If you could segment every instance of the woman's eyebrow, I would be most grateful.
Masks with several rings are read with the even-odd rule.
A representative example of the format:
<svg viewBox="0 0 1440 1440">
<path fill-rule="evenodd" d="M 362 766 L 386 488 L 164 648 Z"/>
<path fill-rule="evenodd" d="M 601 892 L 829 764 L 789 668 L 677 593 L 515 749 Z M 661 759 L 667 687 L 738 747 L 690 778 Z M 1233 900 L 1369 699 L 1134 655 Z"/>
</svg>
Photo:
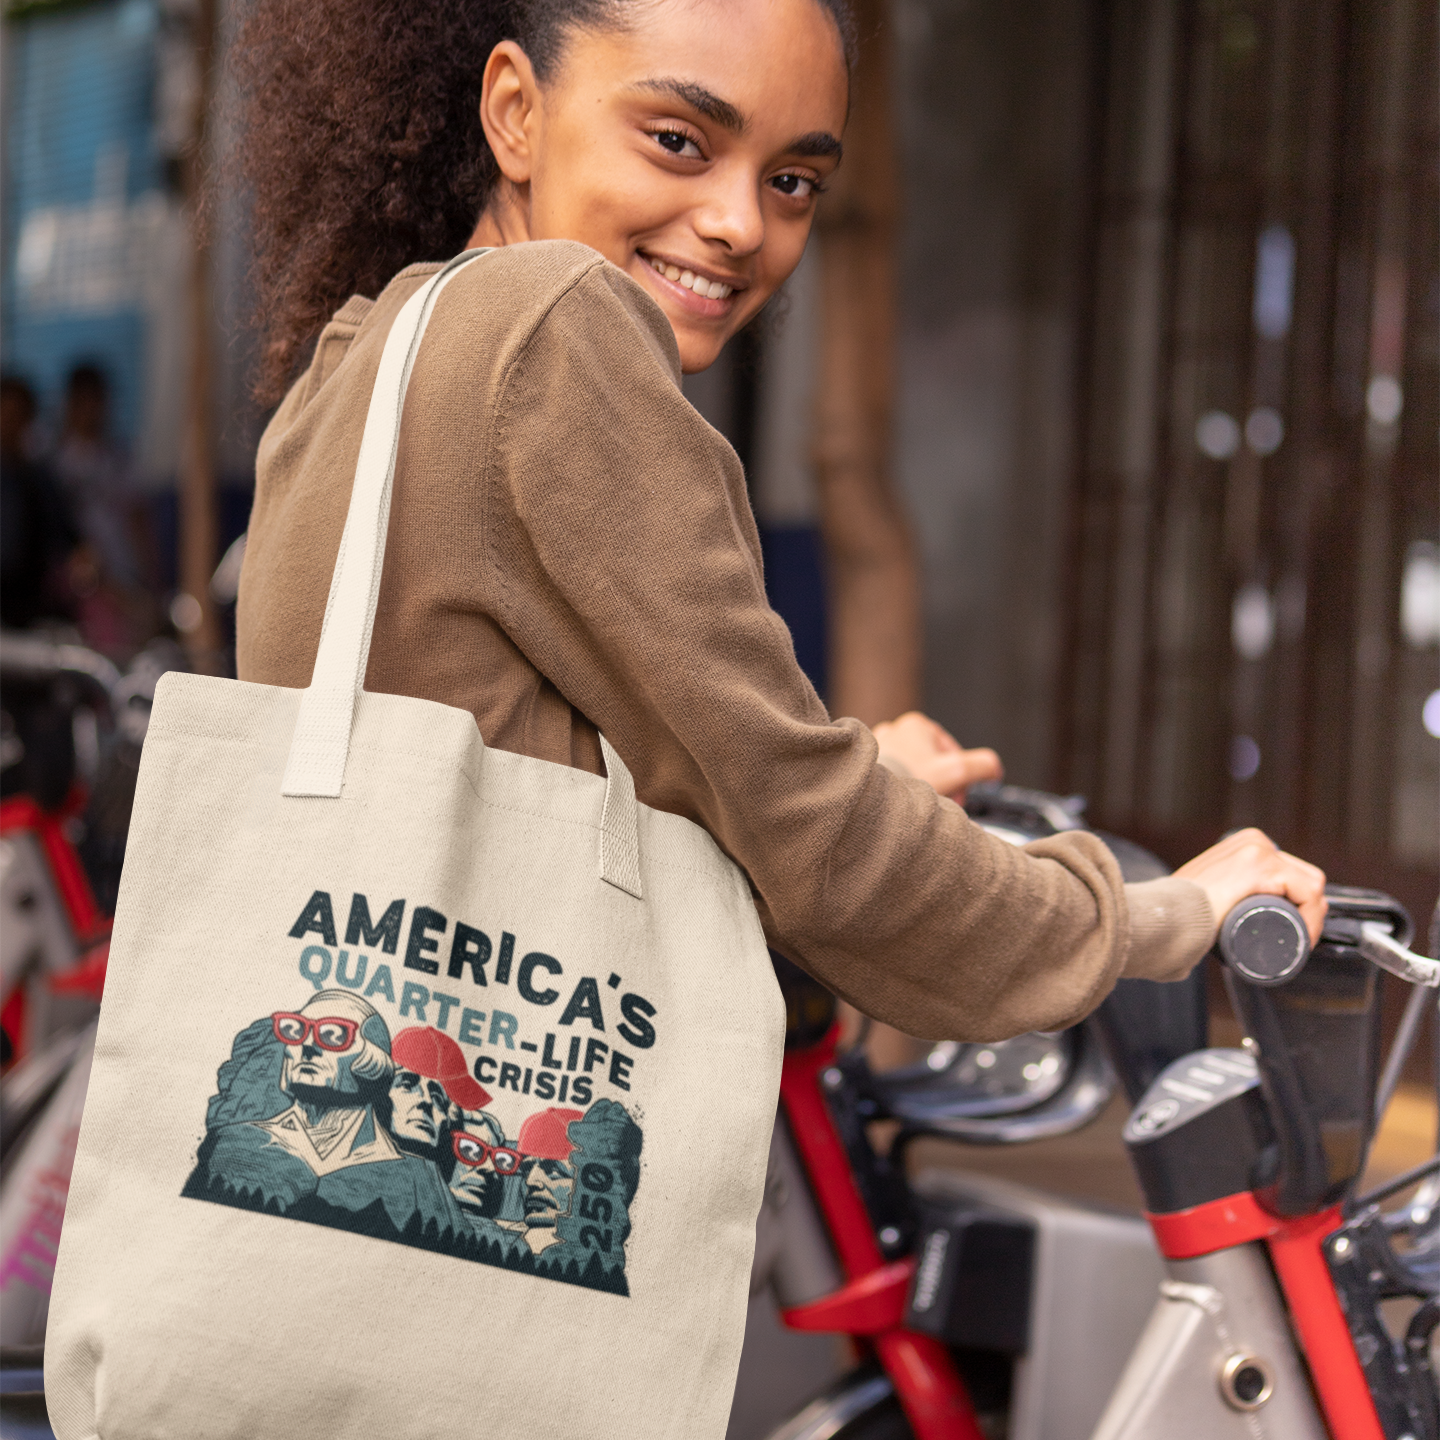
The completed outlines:
<svg viewBox="0 0 1440 1440">
<path fill-rule="evenodd" d="M 747 119 L 737 107 L 717 96 L 699 83 L 674 78 L 662 77 L 639 81 L 630 88 L 669 96 L 679 100 L 700 114 L 736 134 L 743 134 L 748 124 Z"/>
<path fill-rule="evenodd" d="M 719 97 L 699 83 L 668 77 L 646 79 L 638 82 L 631 89 L 664 95 L 678 100 L 708 119 L 737 135 L 743 134 L 748 127 L 748 120 L 737 107 Z M 786 152 L 812 158 L 834 158 L 838 161 L 843 153 L 840 139 L 828 132 L 810 132 L 797 138 L 785 147 Z"/>
<path fill-rule="evenodd" d="M 786 148 L 786 152 L 814 158 L 834 158 L 838 161 L 842 155 L 843 148 L 839 139 L 829 132 L 811 132 L 791 142 Z"/>
</svg>

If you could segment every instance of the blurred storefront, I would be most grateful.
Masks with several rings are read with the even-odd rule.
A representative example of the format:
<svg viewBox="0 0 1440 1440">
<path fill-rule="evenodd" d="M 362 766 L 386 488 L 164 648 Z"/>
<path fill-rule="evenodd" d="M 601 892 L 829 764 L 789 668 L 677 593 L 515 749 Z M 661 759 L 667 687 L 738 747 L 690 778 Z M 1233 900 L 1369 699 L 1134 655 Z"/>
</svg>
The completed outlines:
<svg viewBox="0 0 1440 1440">
<path fill-rule="evenodd" d="M 79 367 L 97 375 L 106 395 L 105 444 L 114 456 L 112 485 L 145 514 L 144 576 L 163 629 L 180 583 L 181 517 L 178 494 L 197 373 L 193 293 L 196 107 L 199 76 L 196 41 L 200 5 L 189 0 L 24 0 L 6 7 L 4 39 L 3 252 L 0 256 L 0 301 L 4 314 L 0 365 L 35 393 L 40 411 L 30 447 L 47 456 L 61 439 L 67 384 Z M 216 477 L 217 550 L 243 530 L 249 509 L 254 447 L 261 419 L 248 399 L 243 207 L 220 187 L 205 200 L 206 233 L 213 237 L 203 325 L 213 376 L 205 418 Z"/>
<path fill-rule="evenodd" d="M 1255 823 L 1349 881 L 1390 887 L 1422 915 L 1434 904 L 1440 836 L 1440 550 L 1436 14 L 1414 0 L 1115 0 L 1111 3 L 896 0 L 866 35 L 893 56 L 885 76 L 898 198 L 889 479 L 909 516 L 923 600 L 923 704 L 967 743 L 995 745 L 1017 782 L 1088 795 L 1094 822 L 1137 837 L 1177 862 L 1235 825 Z M 746 443 L 761 528 L 820 527 L 825 363 L 822 225 L 778 328 L 724 378 L 702 377 L 695 394 L 755 395 L 730 431 Z M 771 577 L 777 605 L 824 618 L 846 581 L 822 572 L 802 601 L 790 595 L 802 572 Z M 861 94 L 852 130 L 872 119 Z"/>
<path fill-rule="evenodd" d="M 1389 885 L 1423 913 L 1433 901 L 1440 834 L 1440 752 L 1424 707 L 1436 687 L 1435 538 L 1440 520 L 1437 229 L 1436 10 L 1410 0 L 1173 4 L 1134 0 L 1108 16 L 1106 73 L 1097 117 L 1093 287 L 1085 332 L 1071 619 L 1059 760 L 1070 783 L 1091 793 L 1106 820 L 1178 845 L 1237 824 L 1258 823 L 1351 881 Z"/>
<path fill-rule="evenodd" d="M 40 6 L 8 16 L 5 64 L 5 221 L 3 358 L 6 369 L 22 371 L 53 414 L 70 368 L 83 360 L 102 367 L 111 376 L 113 423 L 142 473 L 162 473 L 174 463 L 162 447 L 176 427 L 164 407 L 178 386 L 171 282 L 184 257 L 184 219 L 168 189 L 154 108 L 159 12 L 149 0 L 128 0 L 123 4 L 48 11 Z"/>
</svg>

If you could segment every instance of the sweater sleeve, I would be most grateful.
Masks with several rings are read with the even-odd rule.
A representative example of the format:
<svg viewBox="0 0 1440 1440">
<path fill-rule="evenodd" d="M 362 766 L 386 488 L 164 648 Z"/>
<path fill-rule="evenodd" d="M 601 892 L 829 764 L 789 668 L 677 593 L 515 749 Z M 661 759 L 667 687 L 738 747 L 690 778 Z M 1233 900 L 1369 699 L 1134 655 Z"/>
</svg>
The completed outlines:
<svg viewBox="0 0 1440 1440">
<path fill-rule="evenodd" d="M 696 820 L 745 869 L 771 943 L 863 1011 L 920 1037 L 986 1039 L 1067 1025 L 1096 1007 L 1123 972 L 1176 976 L 1189 966 L 1150 904 L 1141 954 L 1116 861 L 1097 836 L 1073 831 L 1017 849 L 987 834 L 924 783 L 883 767 L 871 731 L 854 719 L 831 720 L 796 662 L 787 628 L 766 602 L 756 533 L 738 459 L 681 395 L 674 340 L 659 308 L 622 272 L 598 262 L 573 279 L 518 345 L 496 393 L 482 478 L 488 604 L 520 651 L 621 751 L 646 804 Z M 1203 893 L 1181 881 L 1169 898 L 1180 928 L 1197 933 L 1210 923 Z"/>
<path fill-rule="evenodd" d="M 1218 925 L 1205 892 L 1195 883 L 1174 876 L 1124 886 L 1131 920 L 1130 948 L 1124 971 L 1125 977 L 1167 981 L 1183 979 L 1214 944 Z"/>
</svg>

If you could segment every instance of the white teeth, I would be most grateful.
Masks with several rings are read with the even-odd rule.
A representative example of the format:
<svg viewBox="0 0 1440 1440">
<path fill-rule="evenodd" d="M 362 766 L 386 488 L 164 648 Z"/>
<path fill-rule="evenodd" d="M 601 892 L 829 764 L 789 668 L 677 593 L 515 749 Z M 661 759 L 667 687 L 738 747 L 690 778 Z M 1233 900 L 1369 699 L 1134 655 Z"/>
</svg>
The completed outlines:
<svg viewBox="0 0 1440 1440">
<path fill-rule="evenodd" d="M 678 267 L 658 259 L 651 259 L 650 264 L 655 271 L 671 281 L 690 289 L 698 295 L 706 298 L 719 299 L 727 298 L 732 292 L 732 287 L 721 282 L 708 280 L 689 270 L 682 270 Z"/>
</svg>

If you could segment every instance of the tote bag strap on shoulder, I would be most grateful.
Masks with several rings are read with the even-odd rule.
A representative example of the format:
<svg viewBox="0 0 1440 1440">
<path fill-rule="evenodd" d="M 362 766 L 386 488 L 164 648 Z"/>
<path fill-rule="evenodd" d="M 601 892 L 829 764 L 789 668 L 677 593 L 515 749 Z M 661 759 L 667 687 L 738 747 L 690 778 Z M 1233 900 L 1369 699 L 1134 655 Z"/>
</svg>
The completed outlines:
<svg viewBox="0 0 1440 1440">
<path fill-rule="evenodd" d="M 459 270 L 486 252 L 470 251 L 455 257 L 425 282 L 402 307 L 387 337 L 368 409 L 352 493 L 331 584 L 312 681 L 303 694 L 282 785 L 284 796 L 335 797 L 341 795 L 357 701 L 366 671 L 381 580 L 401 416 L 415 357 L 438 296 Z M 638 898 L 642 897 L 638 853 L 638 809 L 633 780 L 623 761 L 602 734 L 601 743 L 607 774 L 599 850 L 600 878 Z"/>
</svg>

